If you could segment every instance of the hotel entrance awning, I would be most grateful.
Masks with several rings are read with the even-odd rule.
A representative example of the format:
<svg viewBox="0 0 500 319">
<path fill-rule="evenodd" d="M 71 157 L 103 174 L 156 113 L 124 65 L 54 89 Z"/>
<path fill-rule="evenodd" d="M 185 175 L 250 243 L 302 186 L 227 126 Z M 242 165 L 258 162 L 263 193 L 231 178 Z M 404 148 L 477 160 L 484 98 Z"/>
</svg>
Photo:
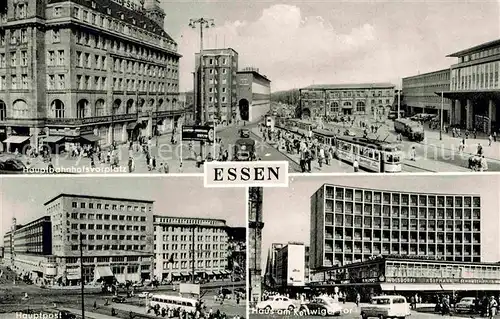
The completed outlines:
<svg viewBox="0 0 500 319">
<path fill-rule="evenodd" d="M 442 94 L 445 98 L 457 100 L 469 99 L 473 100 L 482 99 L 500 99 L 500 90 L 463 90 L 461 91 L 453 91 L 435 92 L 436 95 L 441 96 Z"/>
</svg>

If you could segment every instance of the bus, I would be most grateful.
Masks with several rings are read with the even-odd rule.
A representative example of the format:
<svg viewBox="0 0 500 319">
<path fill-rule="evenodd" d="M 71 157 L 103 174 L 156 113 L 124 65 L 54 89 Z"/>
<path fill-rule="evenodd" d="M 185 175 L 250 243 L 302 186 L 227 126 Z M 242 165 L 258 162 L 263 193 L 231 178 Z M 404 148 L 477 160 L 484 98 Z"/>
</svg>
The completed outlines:
<svg viewBox="0 0 500 319">
<path fill-rule="evenodd" d="M 197 309 L 198 301 L 195 299 L 176 296 L 164 295 L 157 294 L 152 296 L 149 303 L 149 307 L 153 309 L 180 309 L 190 313 L 194 313 Z"/>
<path fill-rule="evenodd" d="M 351 163 L 357 158 L 360 167 L 366 170 L 379 173 L 394 173 L 403 171 L 401 162 L 402 152 L 400 145 L 392 143 L 380 141 L 376 141 L 365 138 L 345 136 L 338 136 L 331 131 L 321 130 L 313 130 L 313 136 L 318 142 L 327 146 L 335 147 L 334 157 L 343 161 Z"/>
<path fill-rule="evenodd" d="M 254 157 L 255 149 L 255 142 L 253 139 L 249 138 L 240 138 L 235 142 L 233 156 L 233 161 L 251 161 L 255 160 L 255 155 Z"/>
<path fill-rule="evenodd" d="M 425 136 L 423 127 L 420 123 L 406 119 L 396 119 L 394 122 L 394 126 L 395 132 L 407 137 L 411 141 L 419 142 L 423 141 Z"/>
</svg>

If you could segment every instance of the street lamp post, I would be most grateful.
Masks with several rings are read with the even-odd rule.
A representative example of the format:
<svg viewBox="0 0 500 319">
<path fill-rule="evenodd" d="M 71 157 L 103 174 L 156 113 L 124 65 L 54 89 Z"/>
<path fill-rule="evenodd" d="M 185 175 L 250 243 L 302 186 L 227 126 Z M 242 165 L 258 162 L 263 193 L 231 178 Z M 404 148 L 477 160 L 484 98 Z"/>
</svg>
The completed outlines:
<svg viewBox="0 0 500 319">
<path fill-rule="evenodd" d="M 208 121 L 208 108 L 206 108 L 205 103 L 204 80 L 204 66 L 203 49 L 204 51 L 203 44 L 203 29 L 206 28 L 215 27 L 214 19 L 197 18 L 199 19 L 190 19 L 189 26 L 194 29 L 198 23 L 200 27 L 199 29 L 200 31 L 200 84 L 199 88 L 200 104 L 200 119 L 203 125 Z M 203 142 L 200 142 L 200 156 L 203 157 Z"/>
</svg>

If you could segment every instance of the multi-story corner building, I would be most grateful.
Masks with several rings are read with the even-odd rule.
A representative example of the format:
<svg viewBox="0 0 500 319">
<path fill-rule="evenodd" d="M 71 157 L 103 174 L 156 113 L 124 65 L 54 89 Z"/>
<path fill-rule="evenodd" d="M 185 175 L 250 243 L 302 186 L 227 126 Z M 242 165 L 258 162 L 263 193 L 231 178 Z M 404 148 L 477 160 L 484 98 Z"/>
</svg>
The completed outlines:
<svg viewBox="0 0 500 319">
<path fill-rule="evenodd" d="M 135 139 L 141 134 L 149 136 L 167 129 L 181 116 L 182 111 L 178 102 L 179 56 L 176 42 L 164 31 L 163 20 L 164 14 L 157 0 L 140 1 L 128 0 L 23 0 L 19 1 L 7 1 L 6 7 L 0 14 L 0 141 L 10 150 L 39 145 L 107 144 Z"/>
<path fill-rule="evenodd" d="M 323 267 L 341 266 L 355 262 L 364 261 L 378 255 L 395 255 L 428 256 L 439 260 L 469 262 L 481 262 L 481 198 L 477 195 L 420 193 L 403 192 L 391 190 L 369 189 L 324 184 L 311 196 L 311 237 L 310 248 L 311 268 L 316 269 Z"/>
<path fill-rule="evenodd" d="M 153 201 L 68 194 L 60 194 L 44 203 L 46 214 L 51 217 L 52 231 L 52 254 L 56 267 L 56 282 L 63 284 L 75 284 L 81 279 L 80 272 L 80 249 L 83 249 L 83 281 L 88 283 L 97 282 L 111 282 L 115 277 L 118 282 L 124 282 L 128 280 L 134 282 L 152 278 L 153 254 Z"/>
<path fill-rule="evenodd" d="M 154 215 L 154 245 L 155 263 L 154 275 L 157 280 L 169 282 L 173 281 L 193 279 L 193 269 L 195 280 L 228 278 L 231 272 L 227 270 L 228 248 L 228 239 L 226 221 L 219 219 L 162 216 Z"/>
<path fill-rule="evenodd" d="M 497 111 L 500 100 L 500 96 L 498 92 L 500 87 L 499 81 L 500 55 L 500 40 L 490 41 L 449 55 L 447 56 L 459 59 L 456 64 L 451 65 L 451 77 L 449 90 L 445 93 L 445 97 L 449 98 L 452 104 L 451 113 L 451 118 L 452 124 L 457 124 L 470 130 L 474 128 L 478 131 L 489 133 L 499 130 L 500 115 Z"/>
<path fill-rule="evenodd" d="M 376 118 L 386 118 L 393 104 L 395 91 L 395 85 L 388 83 L 368 83 L 366 84 L 344 84 L 322 85 L 313 85 L 299 90 L 300 94 L 300 106 L 303 118 L 319 118 L 328 117 L 332 118 L 348 115 L 370 115 Z"/>
<path fill-rule="evenodd" d="M 249 194 L 248 209 L 248 237 L 249 247 L 248 251 L 249 255 L 248 261 L 249 277 L 249 290 L 250 296 L 249 300 L 252 305 L 260 301 L 262 297 L 262 268 L 261 264 L 262 244 L 262 230 L 264 227 L 262 206 L 263 202 L 263 189 L 258 187 L 250 187 L 248 190 Z"/>
<path fill-rule="evenodd" d="M 245 68 L 242 70 L 237 72 L 238 94 L 237 92 L 239 118 L 244 121 L 255 122 L 262 120 L 263 118 L 270 110 L 271 89 L 270 85 L 271 81 L 264 75 L 260 73 L 258 68 Z"/>
<path fill-rule="evenodd" d="M 450 68 L 446 69 L 408 77 L 402 79 L 402 92 L 403 90 L 401 105 L 405 105 L 408 114 L 426 113 L 433 114 L 440 114 L 442 107 L 443 109 L 443 119 L 444 123 L 449 123 L 450 118 L 451 102 L 448 98 L 443 98 L 435 93 L 450 91 L 449 90 L 450 80 Z"/>
<path fill-rule="evenodd" d="M 201 123 L 205 116 L 205 112 L 209 113 L 207 121 L 217 121 L 229 123 L 234 120 L 238 114 L 236 109 L 237 101 L 237 82 L 238 60 L 238 54 L 233 48 L 226 48 L 222 49 L 211 49 L 203 50 L 204 65 L 203 72 L 203 90 L 201 90 L 200 53 L 195 53 L 195 77 L 196 79 L 195 92 L 197 92 L 197 99 L 196 120 Z"/>
</svg>

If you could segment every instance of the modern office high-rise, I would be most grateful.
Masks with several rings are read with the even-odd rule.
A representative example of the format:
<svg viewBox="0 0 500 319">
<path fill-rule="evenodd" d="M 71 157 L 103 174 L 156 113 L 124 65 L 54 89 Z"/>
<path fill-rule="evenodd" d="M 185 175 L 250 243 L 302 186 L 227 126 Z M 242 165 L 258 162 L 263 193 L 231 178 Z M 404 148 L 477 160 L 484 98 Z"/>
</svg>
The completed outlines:
<svg viewBox="0 0 500 319">
<path fill-rule="evenodd" d="M 311 196 L 311 224 L 310 263 L 312 270 L 324 267 L 340 266 L 359 261 L 363 261 L 373 256 L 384 255 L 393 255 L 428 256 L 439 260 L 473 262 L 481 262 L 481 199 L 479 195 L 467 194 L 447 194 L 371 189 L 324 184 Z"/>
</svg>

